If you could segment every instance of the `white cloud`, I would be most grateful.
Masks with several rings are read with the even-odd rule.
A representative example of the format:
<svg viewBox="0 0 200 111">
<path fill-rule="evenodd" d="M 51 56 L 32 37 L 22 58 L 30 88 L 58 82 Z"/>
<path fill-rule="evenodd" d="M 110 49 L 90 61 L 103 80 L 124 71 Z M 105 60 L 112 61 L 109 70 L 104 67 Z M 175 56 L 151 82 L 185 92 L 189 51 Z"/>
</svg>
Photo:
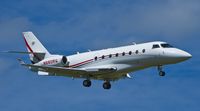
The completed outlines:
<svg viewBox="0 0 200 111">
<path fill-rule="evenodd" d="M 18 39 L 22 31 L 31 30 L 46 44 L 57 47 L 66 47 L 66 50 L 70 50 L 72 46 L 77 49 L 81 47 L 88 48 L 92 47 L 96 49 L 104 47 L 110 47 L 117 46 L 120 44 L 125 44 L 133 42 L 150 41 L 157 40 L 176 41 L 180 41 L 184 42 L 189 40 L 194 41 L 196 40 L 196 36 L 200 35 L 198 30 L 200 27 L 200 21 L 199 23 L 200 15 L 198 14 L 200 11 L 200 2 L 193 0 L 189 1 L 185 0 L 167 0 L 169 1 L 157 2 L 159 1 L 145 2 L 132 2 L 118 1 L 111 3 L 105 7 L 96 5 L 95 8 L 92 3 L 87 7 L 88 11 L 80 11 L 80 9 L 78 13 L 76 9 L 76 14 L 72 14 L 62 13 L 65 15 L 59 14 L 57 18 L 68 15 L 68 19 L 60 21 L 50 21 L 44 24 L 39 24 L 34 21 L 31 21 L 25 17 L 20 17 L 7 20 L 0 21 L 0 37 L 4 37 L 3 38 L 2 44 L 8 43 L 12 40 L 19 43 L 23 43 L 22 40 Z M 51 7 L 55 8 L 57 7 L 50 2 L 47 7 Z M 61 9 L 66 6 L 67 7 L 69 5 L 63 5 L 59 4 L 63 7 Z M 44 41 L 47 37 L 49 41 Z M 62 10 L 56 9 L 60 12 Z M 76 5 L 79 3 L 75 3 Z"/>
<path fill-rule="evenodd" d="M 102 43 L 110 43 L 112 44 L 107 44 L 106 46 L 114 46 L 118 44 L 122 41 L 125 43 L 135 41 L 149 41 L 157 39 L 171 41 L 177 40 L 182 41 L 195 40 L 197 35 L 200 35 L 198 30 L 200 27 L 200 21 L 199 23 L 200 15 L 198 14 L 200 11 L 200 7 L 199 9 L 200 1 L 183 1 L 179 0 L 175 1 L 173 0 L 169 0 L 165 2 L 140 3 L 142 2 L 127 4 L 123 4 L 124 1 L 119 3 L 114 3 L 106 8 L 105 9 L 97 8 L 91 11 L 76 16 L 72 16 L 70 20 L 63 21 L 59 22 L 51 22 L 46 25 L 34 27 L 40 30 L 39 33 L 46 37 L 55 37 L 61 40 L 53 42 L 65 41 L 65 43 L 59 45 L 64 45 L 68 47 L 78 43 L 79 47 L 83 46 L 86 47 L 91 47 L 91 45 L 97 47 L 104 47 L 105 45 Z M 98 42 L 100 46 L 96 46 L 96 40 Z M 87 41 L 90 41 L 90 45 L 89 45 Z M 112 42 L 116 42 L 117 43 L 111 43 Z M 116 41 L 121 41 L 117 42 Z"/>
</svg>

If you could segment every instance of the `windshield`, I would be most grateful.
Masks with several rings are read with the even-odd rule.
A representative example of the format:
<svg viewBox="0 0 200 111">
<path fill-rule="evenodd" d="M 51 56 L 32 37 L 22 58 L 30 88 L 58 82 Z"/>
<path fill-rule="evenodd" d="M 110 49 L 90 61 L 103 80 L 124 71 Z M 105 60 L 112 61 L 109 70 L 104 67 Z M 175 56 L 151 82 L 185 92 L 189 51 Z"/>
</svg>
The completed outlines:
<svg viewBox="0 0 200 111">
<path fill-rule="evenodd" d="M 152 49 L 159 48 L 161 47 L 157 44 L 154 44 L 152 48 Z"/>
<path fill-rule="evenodd" d="M 160 45 L 164 48 L 172 48 L 173 46 L 169 44 L 162 44 Z"/>
</svg>

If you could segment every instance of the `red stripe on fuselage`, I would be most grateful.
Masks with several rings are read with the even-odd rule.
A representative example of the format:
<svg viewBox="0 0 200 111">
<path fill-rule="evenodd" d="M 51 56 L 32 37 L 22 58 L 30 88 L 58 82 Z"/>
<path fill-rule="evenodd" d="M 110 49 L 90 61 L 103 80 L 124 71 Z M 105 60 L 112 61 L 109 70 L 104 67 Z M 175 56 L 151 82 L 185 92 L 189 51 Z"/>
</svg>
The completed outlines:
<svg viewBox="0 0 200 111">
<path fill-rule="evenodd" d="M 90 62 L 94 60 L 92 59 L 88 60 L 72 65 L 68 67 L 76 67 L 90 63 Z"/>
</svg>

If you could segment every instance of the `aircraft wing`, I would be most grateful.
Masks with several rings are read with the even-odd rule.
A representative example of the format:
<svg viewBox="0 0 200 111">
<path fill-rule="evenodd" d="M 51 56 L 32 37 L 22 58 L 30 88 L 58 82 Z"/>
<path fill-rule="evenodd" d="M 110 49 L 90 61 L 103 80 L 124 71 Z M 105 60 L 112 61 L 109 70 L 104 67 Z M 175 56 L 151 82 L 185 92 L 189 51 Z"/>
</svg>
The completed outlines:
<svg viewBox="0 0 200 111">
<path fill-rule="evenodd" d="M 34 69 L 38 69 L 38 71 L 41 71 L 53 73 L 86 73 L 86 71 L 78 69 L 72 68 L 59 67 L 55 66 L 41 66 L 29 64 L 23 64 L 23 66 L 26 66 Z"/>
<path fill-rule="evenodd" d="M 116 69 L 111 67 L 106 68 L 104 67 L 88 68 L 69 68 L 65 67 L 49 66 L 41 66 L 30 64 L 25 64 L 22 60 L 18 59 L 19 60 L 21 65 L 25 66 L 38 71 L 39 72 L 44 72 L 49 74 L 47 75 L 54 76 L 64 76 L 76 78 L 86 78 L 90 77 L 94 78 L 98 78 L 98 76 L 103 76 L 104 74 L 111 73 L 116 71 Z"/>
</svg>

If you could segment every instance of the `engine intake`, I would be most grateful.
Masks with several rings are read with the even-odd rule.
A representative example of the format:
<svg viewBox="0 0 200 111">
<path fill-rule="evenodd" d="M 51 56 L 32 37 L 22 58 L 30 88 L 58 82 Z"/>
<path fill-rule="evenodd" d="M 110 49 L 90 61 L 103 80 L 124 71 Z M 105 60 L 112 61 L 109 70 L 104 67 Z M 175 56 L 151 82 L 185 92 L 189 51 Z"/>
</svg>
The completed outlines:
<svg viewBox="0 0 200 111">
<path fill-rule="evenodd" d="M 63 56 L 62 59 L 63 64 L 66 64 L 67 62 L 67 57 L 65 56 Z"/>
</svg>

